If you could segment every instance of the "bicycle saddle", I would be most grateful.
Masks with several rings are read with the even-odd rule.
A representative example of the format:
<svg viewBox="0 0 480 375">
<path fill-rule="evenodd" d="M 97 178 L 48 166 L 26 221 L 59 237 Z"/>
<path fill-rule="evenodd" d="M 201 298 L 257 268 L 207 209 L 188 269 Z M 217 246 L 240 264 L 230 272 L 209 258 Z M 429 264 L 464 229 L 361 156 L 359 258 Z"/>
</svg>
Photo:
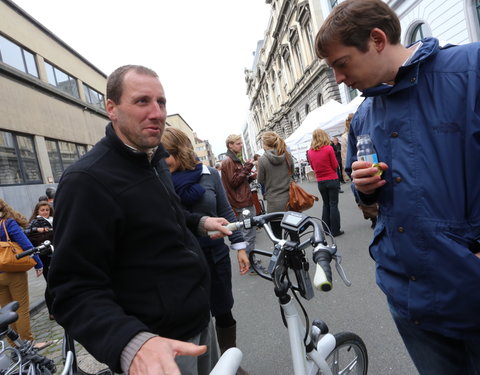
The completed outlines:
<svg viewBox="0 0 480 375">
<path fill-rule="evenodd" d="M 1 332 L 5 331 L 8 327 L 8 325 L 18 320 L 18 315 L 16 311 L 19 307 L 19 303 L 16 301 L 14 301 L 9 303 L 0 309 L 0 332 Z"/>
</svg>

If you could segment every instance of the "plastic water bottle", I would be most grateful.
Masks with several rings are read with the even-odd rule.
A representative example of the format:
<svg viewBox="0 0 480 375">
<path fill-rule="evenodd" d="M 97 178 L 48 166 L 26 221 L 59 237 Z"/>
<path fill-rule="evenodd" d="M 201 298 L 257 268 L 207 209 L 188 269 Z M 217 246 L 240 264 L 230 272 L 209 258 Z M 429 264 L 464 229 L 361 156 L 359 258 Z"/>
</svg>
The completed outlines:
<svg viewBox="0 0 480 375">
<path fill-rule="evenodd" d="M 378 175 L 382 174 L 383 170 L 381 168 L 378 163 L 378 157 L 374 148 L 372 140 L 368 134 L 364 134 L 357 137 L 357 161 L 364 161 L 371 162 L 373 167 L 377 167 L 378 171 Z"/>
<path fill-rule="evenodd" d="M 363 135 L 359 135 L 357 139 L 357 160 L 362 161 L 367 161 L 373 164 L 378 163 L 378 158 L 374 148 L 373 144 L 369 135 L 367 133 Z"/>
</svg>

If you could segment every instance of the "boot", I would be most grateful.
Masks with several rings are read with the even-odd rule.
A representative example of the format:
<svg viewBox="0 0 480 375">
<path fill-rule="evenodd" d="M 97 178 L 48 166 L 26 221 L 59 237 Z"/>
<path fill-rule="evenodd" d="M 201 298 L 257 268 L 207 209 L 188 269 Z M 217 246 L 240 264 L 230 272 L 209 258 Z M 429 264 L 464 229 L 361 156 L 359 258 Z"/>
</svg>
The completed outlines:
<svg viewBox="0 0 480 375">
<path fill-rule="evenodd" d="M 216 325 L 216 332 L 220 350 L 222 355 L 227 349 L 234 347 L 236 347 L 236 324 L 226 328 L 222 328 Z M 249 375 L 241 366 L 237 371 L 237 375 Z"/>
</svg>

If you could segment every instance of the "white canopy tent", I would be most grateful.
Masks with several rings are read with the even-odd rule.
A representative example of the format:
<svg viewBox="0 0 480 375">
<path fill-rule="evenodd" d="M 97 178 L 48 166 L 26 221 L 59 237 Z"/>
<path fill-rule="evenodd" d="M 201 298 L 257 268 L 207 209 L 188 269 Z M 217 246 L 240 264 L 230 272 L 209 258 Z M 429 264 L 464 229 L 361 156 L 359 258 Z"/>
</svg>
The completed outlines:
<svg viewBox="0 0 480 375">
<path fill-rule="evenodd" d="M 308 114 L 302 123 L 285 141 L 291 152 L 296 155 L 298 160 L 305 159 L 305 153 L 310 144 L 313 131 L 318 128 L 325 130 L 330 136 L 338 135 L 343 133 L 346 119 L 349 113 L 354 113 L 365 98 L 358 96 L 349 103 L 342 104 L 334 100 L 332 100 L 317 108 Z"/>
</svg>

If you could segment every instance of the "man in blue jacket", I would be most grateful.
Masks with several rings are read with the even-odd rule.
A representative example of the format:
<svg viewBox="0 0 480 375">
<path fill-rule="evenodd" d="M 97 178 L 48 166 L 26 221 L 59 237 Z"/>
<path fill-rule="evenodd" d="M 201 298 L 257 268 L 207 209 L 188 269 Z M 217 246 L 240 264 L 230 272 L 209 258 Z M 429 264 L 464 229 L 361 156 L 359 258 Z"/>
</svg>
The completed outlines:
<svg viewBox="0 0 480 375">
<path fill-rule="evenodd" d="M 426 38 L 406 48 L 400 44 L 400 23 L 394 12 L 382 0 L 346 0 L 335 7 L 320 29 L 315 42 L 316 52 L 334 70 L 337 82 L 361 90 L 366 98 L 351 123 L 347 164 L 352 170 L 353 183 L 364 203 L 379 202 L 380 212 L 369 251 L 376 262 L 377 283 L 386 295 L 395 323 L 414 362 L 421 375 L 480 374 L 480 292 L 480 261 L 479 257 L 480 221 L 480 113 L 479 103 L 480 77 L 480 43 L 440 48 L 437 39 Z M 356 160 L 356 138 L 362 134 L 369 134 L 373 141 L 383 174 L 377 175 L 377 168 L 370 163 Z"/>
</svg>

